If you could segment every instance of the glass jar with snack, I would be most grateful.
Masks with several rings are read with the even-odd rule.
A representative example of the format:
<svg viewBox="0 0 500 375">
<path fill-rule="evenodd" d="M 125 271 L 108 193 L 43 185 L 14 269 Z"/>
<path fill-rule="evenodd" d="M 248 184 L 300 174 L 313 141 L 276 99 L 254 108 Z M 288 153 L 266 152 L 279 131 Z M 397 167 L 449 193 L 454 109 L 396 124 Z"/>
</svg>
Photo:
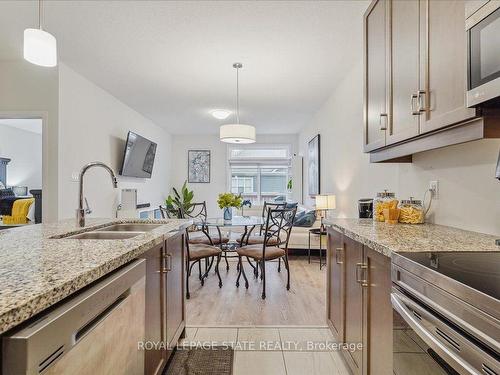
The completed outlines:
<svg viewBox="0 0 500 375">
<path fill-rule="evenodd" d="M 399 223 L 415 224 L 420 224 L 425 222 L 425 210 L 421 200 L 415 200 L 411 196 L 409 200 L 402 200 L 399 209 L 400 207 Z"/>
<path fill-rule="evenodd" d="M 374 200 L 373 205 L 373 218 L 375 221 L 384 222 L 385 220 L 384 213 L 384 209 L 396 209 L 398 205 L 398 201 L 395 198 L 395 193 L 389 192 L 385 189 L 384 192 L 379 192 Z"/>
</svg>

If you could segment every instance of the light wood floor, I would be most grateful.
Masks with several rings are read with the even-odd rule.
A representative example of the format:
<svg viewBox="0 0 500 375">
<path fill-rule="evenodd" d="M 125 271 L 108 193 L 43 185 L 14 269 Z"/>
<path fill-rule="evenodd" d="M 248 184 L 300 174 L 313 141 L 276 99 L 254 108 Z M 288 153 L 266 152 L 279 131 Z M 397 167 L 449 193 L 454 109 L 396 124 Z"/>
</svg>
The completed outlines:
<svg viewBox="0 0 500 375">
<path fill-rule="evenodd" d="M 290 261 L 291 279 L 291 289 L 286 291 L 286 271 L 282 265 L 281 273 L 277 273 L 277 262 L 266 262 L 266 300 L 261 300 L 262 285 L 260 279 L 255 279 L 250 266 L 245 261 L 244 266 L 249 282 L 249 290 L 245 289 L 244 281 L 240 279 L 240 288 L 235 287 L 237 274 L 236 269 L 236 260 L 230 261 L 230 270 L 226 271 L 225 263 L 221 260 L 220 271 L 224 286 L 219 290 L 217 276 L 212 272 L 202 288 L 194 267 L 190 282 L 191 298 L 187 301 L 186 310 L 187 318 L 186 322 L 188 326 L 230 326 L 283 325 L 326 326 L 326 266 L 320 272 L 318 263 L 308 264 L 307 257 L 291 257 Z"/>
</svg>

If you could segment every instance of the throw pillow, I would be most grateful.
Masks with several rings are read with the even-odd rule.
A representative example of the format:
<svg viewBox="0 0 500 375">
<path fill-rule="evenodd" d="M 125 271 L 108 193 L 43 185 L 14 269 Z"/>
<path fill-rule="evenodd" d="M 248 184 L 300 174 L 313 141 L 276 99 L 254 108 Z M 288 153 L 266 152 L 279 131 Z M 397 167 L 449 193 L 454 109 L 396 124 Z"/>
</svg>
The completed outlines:
<svg viewBox="0 0 500 375">
<path fill-rule="evenodd" d="M 312 227 L 314 224 L 316 220 L 316 211 L 312 210 L 313 211 L 302 212 L 296 216 L 293 226 L 300 227 Z"/>
</svg>

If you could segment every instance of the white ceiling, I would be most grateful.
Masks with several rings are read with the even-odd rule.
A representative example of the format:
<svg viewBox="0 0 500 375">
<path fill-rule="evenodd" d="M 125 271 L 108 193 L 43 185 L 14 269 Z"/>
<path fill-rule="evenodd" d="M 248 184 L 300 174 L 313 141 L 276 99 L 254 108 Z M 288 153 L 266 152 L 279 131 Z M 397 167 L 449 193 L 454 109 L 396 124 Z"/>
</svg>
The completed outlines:
<svg viewBox="0 0 500 375">
<path fill-rule="evenodd" d="M 218 108 L 235 109 L 235 73 L 231 63 L 238 61 L 244 64 L 240 77 L 241 121 L 255 125 L 258 133 L 296 133 L 305 125 L 328 97 L 354 60 L 362 57 L 362 15 L 368 4 L 366 0 L 354 1 L 56 1 L 46 0 L 45 5 L 45 29 L 55 35 L 58 41 L 60 60 L 173 134 L 216 134 L 221 121 L 211 117 L 208 111 Z M 37 2 L 30 1 L 0 1 L 0 59 L 22 59 L 22 36 L 24 28 L 36 26 Z M 221 123 L 235 121 L 233 115 Z"/>
<path fill-rule="evenodd" d="M 7 126 L 22 130 L 27 131 L 38 134 L 42 134 L 42 119 L 5 119 L 1 118 L 0 121 L 0 126 Z"/>
</svg>

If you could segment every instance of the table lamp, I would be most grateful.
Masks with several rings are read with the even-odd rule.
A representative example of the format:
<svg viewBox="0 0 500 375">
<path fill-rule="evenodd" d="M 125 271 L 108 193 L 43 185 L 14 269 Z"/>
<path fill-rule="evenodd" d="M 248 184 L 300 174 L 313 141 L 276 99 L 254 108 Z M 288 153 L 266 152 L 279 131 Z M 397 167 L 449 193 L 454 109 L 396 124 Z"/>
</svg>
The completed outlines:
<svg viewBox="0 0 500 375">
<path fill-rule="evenodd" d="M 332 210 L 336 208 L 336 196 L 332 194 L 325 194 L 321 195 L 317 195 L 315 198 L 316 202 L 316 210 L 321 212 L 321 231 L 325 231 L 324 230 L 323 220 L 325 216 L 326 218 L 326 214 L 328 210 Z"/>
</svg>

